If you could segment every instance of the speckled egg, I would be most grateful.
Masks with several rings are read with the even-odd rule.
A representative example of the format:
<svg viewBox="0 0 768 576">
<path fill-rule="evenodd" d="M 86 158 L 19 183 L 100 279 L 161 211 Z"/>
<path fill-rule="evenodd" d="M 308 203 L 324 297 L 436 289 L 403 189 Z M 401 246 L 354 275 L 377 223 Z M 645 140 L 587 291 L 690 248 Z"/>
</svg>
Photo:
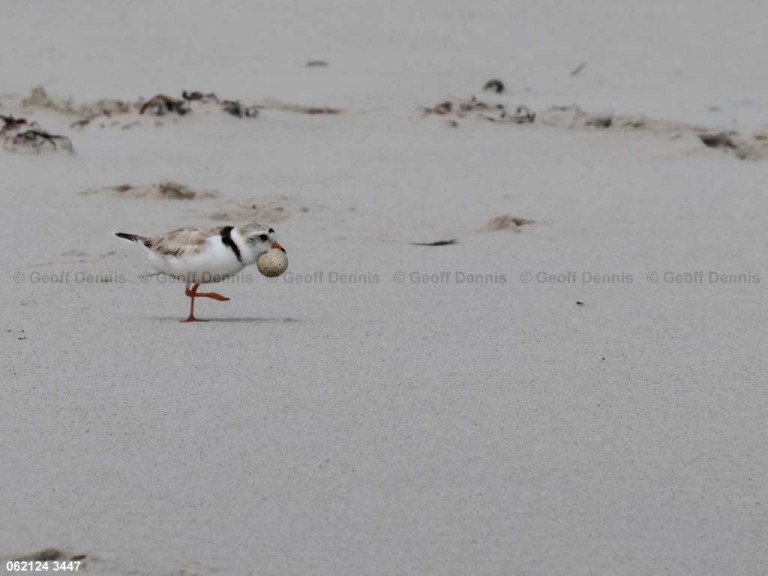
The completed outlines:
<svg viewBox="0 0 768 576">
<path fill-rule="evenodd" d="M 272 248 L 260 256 L 257 261 L 257 267 L 261 274 L 267 277 L 275 277 L 279 276 L 285 272 L 288 266 L 288 261 L 285 251 L 276 248 Z"/>
</svg>

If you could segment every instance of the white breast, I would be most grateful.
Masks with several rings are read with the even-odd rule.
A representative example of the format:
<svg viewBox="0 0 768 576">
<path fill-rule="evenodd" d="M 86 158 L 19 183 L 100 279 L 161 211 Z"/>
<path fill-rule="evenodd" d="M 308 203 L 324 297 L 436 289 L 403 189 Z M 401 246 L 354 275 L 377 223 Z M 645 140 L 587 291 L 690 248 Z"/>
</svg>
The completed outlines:
<svg viewBox="0 0 768 576">
<path fill-rule="evenodd" d="M 177 257 L 159 254 L 149 249 L 150 264 L 157 270 L 190 283 L 209 283 L 220 282 L 244 269 L 244 264 L 239 261 L 232 249 L 224 245 L 220 236 L 213 236 L 207 239 L 203 249 L 198 252 L 183 254 Z"/>
</svg>

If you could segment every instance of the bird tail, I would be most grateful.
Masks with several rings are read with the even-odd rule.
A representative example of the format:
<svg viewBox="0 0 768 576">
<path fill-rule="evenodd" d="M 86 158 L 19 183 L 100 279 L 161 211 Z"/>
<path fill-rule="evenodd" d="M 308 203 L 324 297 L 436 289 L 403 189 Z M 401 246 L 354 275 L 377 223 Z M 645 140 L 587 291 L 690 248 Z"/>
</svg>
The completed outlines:
<svg viewBox="0 0 768 576">
<path fill-rule="evenodd" d="M 114 234 L 119 238 L 135 243 L 140 243 L 146 246 L 148 242 L 147 238 L 139 235 L 126 233 L 118 232 Z"/>
</svg>

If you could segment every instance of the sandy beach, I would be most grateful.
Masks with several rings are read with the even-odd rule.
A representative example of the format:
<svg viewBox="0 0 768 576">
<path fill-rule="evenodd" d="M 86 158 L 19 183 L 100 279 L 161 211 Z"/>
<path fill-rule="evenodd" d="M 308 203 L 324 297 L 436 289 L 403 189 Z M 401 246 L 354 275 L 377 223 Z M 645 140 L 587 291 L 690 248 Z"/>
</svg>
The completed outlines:
<svg viewBox="0 0 768 576">
<path fill-rule="evenodd" d="M 766 389 L 768 108 L 766 5 L 753 2 L 474 2 L 184 2 L 79 1 L 9 3 L 0 20 L 0 50 L 4 55 L 0 116 L 28 121 L 0 134 L 0 339 L 0 571 L 52 547 L 60 560 L 80 559 L 79 573 L 114 576 L 461 575 L 768 575 L 768 406 Z M 183 283 L 155 274 L 141 250 L 112 236 L 117 231 L 151 235 L 183 226 L 239 225 L 255 219 L 274 227 L 291 260 L 287 273 L 270 282 L 253 267 L 214 288 L 232 301 L 200 301 L 197 310 L 208 323 L 180 324 L 189 309 Z M 186 107 L 183 114 L 141 108 L 159 93 Z M 184 100 L 182 91 L 216 93 L 216 99 Z M 503 82 L 503 93 L 482 89 L 491 78 Z M 254 112 L 238 116 L 225 99 Z"/>
</svg>

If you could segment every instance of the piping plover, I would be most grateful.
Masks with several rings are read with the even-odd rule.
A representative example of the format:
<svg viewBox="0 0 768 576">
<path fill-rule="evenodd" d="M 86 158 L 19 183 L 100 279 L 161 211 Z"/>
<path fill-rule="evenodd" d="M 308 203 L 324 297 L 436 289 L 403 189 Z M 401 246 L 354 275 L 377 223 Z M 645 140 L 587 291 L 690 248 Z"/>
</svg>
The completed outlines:
<svg viewBox="0 0 768 576">
<path fill-rule="evenodd" d="M 276 240 L 275 231 L 271 228 L 253 222 L 241 227 L 228 226 L 211 228 L 187 227 L 149 237 L 125 233 L 114 233 L 118 237 L 141 246 L 147 252 L 151 264 L 155 269 L 172 277 L 182 279 L 186 282 L 185 293 L 191 300 L 189 317 L 183 322 L 199 321 L 194 315 L 195 297 L 206 297 L 225 302 L 230 299 L 215 292 L 196 292 L 201 284 L 220 282 L 240 272 L 243 268 L 256 262 L 258 258 L 272 248 L 286 251 Z"/>
</svg>

